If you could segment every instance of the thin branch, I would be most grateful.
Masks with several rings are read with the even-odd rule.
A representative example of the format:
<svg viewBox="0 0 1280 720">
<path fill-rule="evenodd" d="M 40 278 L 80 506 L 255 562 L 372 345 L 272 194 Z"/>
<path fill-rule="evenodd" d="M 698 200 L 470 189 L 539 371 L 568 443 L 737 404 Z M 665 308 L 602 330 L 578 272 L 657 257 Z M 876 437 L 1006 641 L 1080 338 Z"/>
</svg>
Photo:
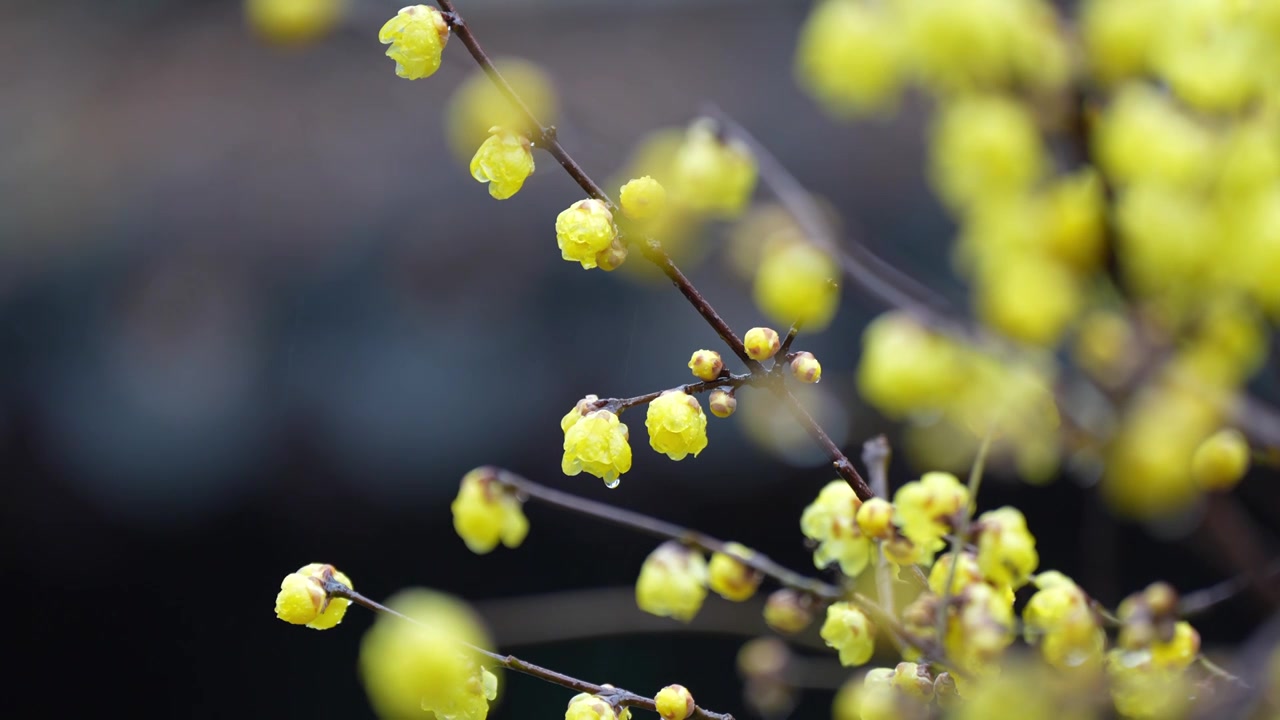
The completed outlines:
<svg viewBox="0 0 1280 720">
<path fill-rule="evenodd" d="M 976 511 L 977 495 L 980 489 L 986 460 L 990 447 L 993 433 L 989 430 L 986 434 L 979 448 L 969 475 L 968 486 L 969 501 L 960 518 L 960 527 L 951 543 L 951 560 L 942 594 L 937 620 L 937 634 L 939 638 L 946 637 L 948 609 L 953 593 L 953 586 L 964 547 L 969 542 L 973 515 Z"/>
<path fill-rule="evenodd" d="M 481 46 L 468 25 L 457 11 L 452 0 L 441 0 L 439 4 L 447 23 L 488 77 L 524 118 L 534 136 L 534 144 L 550 152 L 576 183 L 590 196 L 604 202 L 613 212 L 618 209 L 607 194 L 568 153 L 558 140 L 554 127 L 543 125 L 501 74 Z M 642 254 L 665 274 L 752 374 L 763 376 L 767 374 L 761 364 L 748 356 L 742 341 L 679 268 L 657 240 L 645 238 L 639 244 Z M 872 496 L 869 488 L 850 460 L 808 413 L 794 396 L 782 384 L 773 384 L 773 392 L 786 404 L 793 415 L 825 451 L 837 473 L 849 483 L 859 497 L 865 500 Z"/>
<path fill-rule="evenodd" d="M 759 553 L 744 556 L 728 549 L 725 542 L 700 532 L 635 512 L 590 500 L 549 488 L 502 469 L 491 467 L 485 469 L 495 481 L 528 499 L 534 499 L 570 511 L 597 518 L 653 536 L 677 541 L 703 552 L 722 553 L 735 558 L 744 565 L 773 579 L 786 587 L 809 594 L 827 602 L 844 599 L 856 605 L 903 642 L 916 648 L 932 660 L 949 666 L 943 648 L 931 639 L 911 633 L 872 599 L 857 593 L 847 593 L 839 588 L 788 569 Z"/>
<path fill-rule="evenodd" d="M 796 320 L 792 325 L 789 331 L 781 344 L 779 351 L 776 353 L 776 357 L 785 359 L 788 355 L 791 347 L 804 323 L 800 320 Z"/>
<path fill-rule="evenodd" d="M 1249 588 L 1255 579 L 1249 574 L 1241 574 L 1211 586 L 1184 594 L 1179 604 L 1179 614 L 1183 617 L 1193 617 L 1208 612 L 1218 605 L 1235 597 Z M 1273 559 L 1261 576 L 1268 580 L 1273 581 L 1280 576 L 1280 559 Z"/>
<path fill-rule="evenodd" d="M 580 514 L 593 517 L 655 537 L 675 540 L 704 552 L 726 554 L 736 558 L 746 566 L 774 579 L 784 586 L 807 593 L 826 601 L 840 600 L 844 595 L 840 588 L 790 570 L 759 553 L 743 556 L 727 549 L 725 542 L 700 532 L 639 513 L 552 489 L 536 483 L 508 471 L 497 468 L 487 468 L 496 482 L 511 489 L 525 497 Z"/>
<path fill-rule="evenodd" d="M 588 175 L 560 144 L 554 127 L 543 125 L 519 95 L 498 70 L 493 62 L 483 49 L 467 24 L 456 10 L 451 0 L 439 0 L 438 4 L 443 11 L 443 16 L 454 34 L 461 41 L 489 79 L 524 118 L 529 130 L 536 135 L 531 139 L 535 145 L 548 151 L 559 163 L 577 184 L 590 196 L 605 203 L 615 213 L 617 208 L 609 197 Z"/>
<path fill-rule="evenodd" d="M 687 384 L 666 390 L 661 390 L 629 398 L 613 398 L 596 400 L 595 405 L 596 409 L 608 409 L 616 413 L 620 413 L 625 410 L 634 407 L 647 404 L 660 397 L 663 393 L 673 390 L 682 391 L 688 394 L 692 395 L 727 386 L 736 388 L 746 384 L 751 384 L 759 382 L 757 376 L 750 374 L 727 374 L 713 380 Z"/>
<path fill-rule="evenodd" d="M 599 685 L 572 677 L 518 658 L 512 655 L 501 655 L 463 641 L 457 641 L 459 645 L 493 664 L 581 693 L 587 693 L 599 696 L 614 706 L 634 707 L 657 712 L 654 699 L 611 686 Z M 324 588 L 327 596 L 344 598 L 369 610 L 416 624 L 420 622 L 361 594 L 330 576 L 324 581 Z M 690 717 L 705 720 L 733 720 L 732 715 L 713 712 L 697 706 Z"/>
<path fill-rule="evenodd" d="M 774 155 L 743 126 L 718 107 L 710 106 L 710 114 L 723 125 L 728 134 L 739 140 L 750 149 L 757 161 L 761 178 L 796 222 L 809 240 L 820 249 L 839 262 L 844 272 L 863 290 L 889 307 L 904 309 L 926 325 L 947 329 L 967 335 L 969 331 L 960 323 L 947 317 L 939 308 L 943 303 L 913 279 L 876 255 L 856 241 L 851 241 L 851 249 L 847 252 L 842 251 L 828 223 L 811 195 Z"/>
</svg>

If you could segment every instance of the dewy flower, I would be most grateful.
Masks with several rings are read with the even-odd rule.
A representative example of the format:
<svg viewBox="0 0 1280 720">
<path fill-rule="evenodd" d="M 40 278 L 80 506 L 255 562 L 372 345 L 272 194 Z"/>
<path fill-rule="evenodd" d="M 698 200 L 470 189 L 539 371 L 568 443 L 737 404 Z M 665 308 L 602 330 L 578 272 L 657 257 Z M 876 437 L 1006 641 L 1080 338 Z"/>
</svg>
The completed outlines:
<svg viewBox="0 0 1280 720">
<path fill-rule="evenodd" d="M 563 259 L 580 263 L 585 270 L 600 267 L 602 254 L 608 253 L 616 237 L 612 214 L 602 201 L 594 199 L 584 199 L 576 202 L 558 215 L 556 222 L 557 240 Z"/>
<path fill-rule="evenodd" d="M 565 434 L 562 470 L 566 475 L 573 476 L 584 471 L 602 479 L 610 487 L 616 487 L 622 474 L 630 470 L 632 461 L 628 427 L 621 423 L 616 414 L 608 410 L 591 410 L 598 398 L 594 395 L 589 395 L 582 400 L 562 419 L 561 426 Z"/>
<path fill-rule="evenodd" d="M 479 468 L 465 474 L 457 496 L 451 505 L 455 530 L 473 553 L 485 554 L 493 550 L 500 542 L 508 548 L 517 548 L 528 533 L 529 525 L 520 501 L 513 493 L 495 482 L 493 469 Z"/>
<path fill-rule="evenodd" d="M 708 571 L 706 560 L 701 553 L 686 547 L 675 541 L 668 541 L 657 548 L 645 559 L 636 586 L 636 598 L 639 609 L 654 615 L 673 618 L 685 622 L 691 620 L 699 610 L 707 593 Z"/>
<path fill-rule="evenodd" d="M 327 579 L 331 578 L 350 588 L 352 584 L 346 575 L 336 570 L 332 565 L 312 563 L 285 577 L 276 599 L 275 611 L 278 618 L 292 624 L 305 625 L 313 629 L 329 629 L 340 623 L 351 601 L 344 598 L 327 598 L 323 583 Z"/>
<path fill-rule="evenodd" d="M 400 77 L 412 80 L 428 77 L 436 72 L 440 66 L 442 53 L 449 36 L 449 26 L 438 9 L 425 5 L 404 7 L 392 18 L 385 23 L 379 32 L 379 42 L 392 45 L 385 54 L 396 62 L 396 74 Z"/>
<path fill-rule="evenodd" d="M 865 569 L 873 555 L 875 549 L 871 539 L 862 533 L 856 519 L 861 502 L 845 480 L 833 480 L 821 490 L 817 498 L 803 511 L 800 523 L 803 535 L 819 544 L 814 553 L 814 565 L 820 569 L 837 562 L 846 576 L 855 577 Z"/>
<path fill-rule="evenodd" d="M 470 164 L 471 175 L 479 182 L 488 182 L 490 195 L 498 200 L 510 198 L 519 191 L 527 178 L 534 172 L 535 166 L 529 140 L 522 135 L 497 127 L 490 129 L 491 134 L 478 149 Z"/>
<path fill-rule="evenodd" d="M 453 597 L 423 589 L 412 589 L 397 593 L 386 605 L 410 619 L 381 614 L 361 642 L 359 662 L 361 674 L 370 701 L 379 716 L 385 718 L 421 717 L 424 710 L 443 720 L 483 720 L 487 717 L 490 701 L 496 697 L 498 680 L 493 673 L 479 665 L 467 645 L 488 649 L 491 644 L 478 618 L 470 608 Z"/>
<path fill-rule="evenodd" d="M 706 418 L 697 399 L 680 390 L 669 390 L 650 403 L 647 412 L 646 423 L 652 448 L 674 460 L 681 460 L 690 454 L 697 456 L 707 445 Z"/>
</svg>

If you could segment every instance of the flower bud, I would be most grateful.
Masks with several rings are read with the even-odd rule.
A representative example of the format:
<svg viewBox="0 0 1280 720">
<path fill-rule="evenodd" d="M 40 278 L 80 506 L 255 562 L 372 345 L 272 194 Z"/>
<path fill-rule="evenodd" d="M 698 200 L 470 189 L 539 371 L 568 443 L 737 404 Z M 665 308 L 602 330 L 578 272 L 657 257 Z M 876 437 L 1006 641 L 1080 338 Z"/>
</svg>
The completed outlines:
<svg viewBox="0 0 1280 720">
<path fill-rule="evenodd" d="M 763 613 L 766 624 L 775 631 L 785 635 L 794 635 L 806 629 L 813 621 L 813 613 L 812 602 L 805 596 L 791 589 L 781 589 L 772 593 L 767 599 Z"/>
<path fill-rule="evenodd" d="M 329 629 L 340 623 L 350 603 L 346 598 L 329 598 L 324 586 L 326 580 L 333 579 L 348 587 L 352 586 L 349 578 L 331 565 L 312 563 L 285 577 L 281 584 L 281 589 L 276 599 L 276 613 L 278 618 L 292 624 L 305 625 L 314 629 Z"/>
<path fill-rule="evenodd" d="M 1192 475 L 1197 485 L 1206 490 L 1228 490 L 1237 485 L 1247 472 L 1250 464 L 1250 450 L 1247 440 L 1239 431 L 1232 429 L 1223 429 L 1203 441 L 1197 448 L 1192 458 Z"/>
<path fill-rule="evenodd" d="M 894 529 L 892 525 L 893 513 L 893 505 L 885 499 L 876 497 L 863 502 L 856 512 L 856 521 L 859 528 L 864 535 L 873 539 L 885 540 L 892 537 Z"/>
<path fill-rule="evenodd" d="M 821 365 L 811 352 L 800 352 L 793 357 L 790 364 L 791 371 L 794 377 L 801 382 L 812 384 L 819 382 L 821 375 Z"/>
<path fill-rule="evenodd" d="M 719 353 L 714 351 L 704 349 L 694 352 L 688 364 L 694 376 L 704 381 L 711 381 L 718 377 L 724 368 L 724 364 Z"/>
<path fill-rule="evenodd" d="M 749 330 L 744 337 L 744 345 L 748 356 L 753 360 L 762 361 L 773 357 L 781 347 L 781 340 L 777 332 L 770 328 L 762 327 L 756 327 Z"/>
<path fill-rule="evenodd" d="M 696 706 L 693 697 L 688 689 L 680 685 L 669 685 L 658 692 L 655 698 L 655 702 L 658 714 L 665 720 L 685 720 L 691 716 Z"/>
<path fill-rule="evenodd" d="M 615 237 L 608 247 L 597 254 L 596 259 L 597 266 L 602 270 L 607 272 L 611 272 L 621 266 L 627 259 L 629 252 L 627 245 L 620 237 Z"/>
<path fill-rule="evenodd" d="M 647 175 L 642 177 L 633 179 L 622 186 L 619 196 L 620 205 L 624 215 L 631 220 L 642 221 L 651 219 L 662 213 L 665 207 L 666 199 L 666 192 L 664 187 L 656 180 Z"/>
<path fill-rule="evenodd" d="M 743 563 L 739 558 L 748 558 L 754 555 L 753 551 L 737 543 L 730 542 L 725 545 L 726 552 L 713 553 L 709 566 L 709 582 L 711 589 L 726 599 L 735 602 L 745 601 L 754 595 L 763 578 L 761 573 Z"/>
<path fill-rule="evenodd" d="M 711 393 L 709 397 L 709 408 L 713 415 L 720 418 L 726 418 L 732 415 L 736 409 L 737 401 L 732 389 L 728 389 L 718 388 Z"/>
</svg>

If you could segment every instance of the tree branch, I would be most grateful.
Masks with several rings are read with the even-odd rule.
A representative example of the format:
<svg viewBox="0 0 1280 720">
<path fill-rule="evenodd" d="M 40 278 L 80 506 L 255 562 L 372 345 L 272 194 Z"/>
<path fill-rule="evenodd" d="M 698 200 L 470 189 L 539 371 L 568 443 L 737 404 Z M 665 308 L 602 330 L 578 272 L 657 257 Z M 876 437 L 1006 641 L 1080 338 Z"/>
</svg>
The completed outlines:
<svg viewBox="0 0 1280 720">
<path fill-rule="evenodd" d="M 596 695 L 616 706 L 636 707 L 657 713 L 655 699 L 610 686 L 599 685 L 572 677 L 518 658 L 512 655 L 502 655 L 459 640 L 459 645 L 493 664 L 578 692 Z M 341 597 L 372 611 L 416 624 L 420 622 L 361 594 L 330 576 L 323 584 L 327 597 Z M 696 706 L 694 712 L 690 717 L 702 720 L 734 720 L 730 714 L 717 713 Z"/>
<path fill-rule="evenodd" d="M 558 140 L 554 127 L 543 125 L 498 70 L 456 8 L 452 0 L 440 0 L 439 4 L 447 23 L 488 77 L 524 118 L 534 136 L 534 144 L 550 152 L 576 183 L 590 196 L 606 204 L 614 213 L 619 209 L 608 195 L 569 154 Z M 665 274 L 752 374 L 763 376 L 768 375 L 762 365 L 748 356 L 742 341 L 679 268 L 657 240 L 645 237 L 639 244 L 642 254 Z M 850 484 L 861 499 L 872 497 L 870 489 L 850 460 L 783 385 L 775 383 L 772 387 L 775 394 L 787 404 L 793 415 L 825 451 L 837 473 Z"/>
</svg>

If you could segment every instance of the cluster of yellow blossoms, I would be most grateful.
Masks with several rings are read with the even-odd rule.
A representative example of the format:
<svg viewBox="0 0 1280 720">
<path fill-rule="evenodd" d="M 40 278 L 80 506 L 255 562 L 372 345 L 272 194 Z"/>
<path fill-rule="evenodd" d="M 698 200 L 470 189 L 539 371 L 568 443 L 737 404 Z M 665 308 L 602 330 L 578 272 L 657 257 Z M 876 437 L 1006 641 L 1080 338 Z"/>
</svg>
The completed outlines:
<svg viewBox="0 0 1280 720">
<path fill-rule="evenodd" d="M 953 260 L 971 285 L 975 315 L 1014 344 L 1001 351 L 935 333 L 903 315 L 892 315 L 867 330 L 859 382 L 864 396 L 887 415 L 911 419 L 909 447 L 931 466 L 960 466 L 983 435 L 992 430 L 1022 477 L 1052 478 L 1062 452 L 1057 406 L 1050 392 L 1059 375 L 1048 352 L 1069 341 L 1080 368 L 1118 400 L 1099 461 L 1106 464 L 1103 491 L 1115 508 L 1133 515 L 1157 515 L 1184 508 L 1200 491 L 1231 486 L 1244 472 L 1223 454 L 1223 483 L 1202 483 L 1191 454 L 1226 423 L 1225 410 L 1266 355 L 1265 316 L 1280 316 L 1275 274 L 1280 268 L 1280 80 L 1280 32 L 1274 3 L 1219 0 L 1087 0 L 1079 4 L 1078 43 L 1066 29 L 1070 24 L 1048 0 L 819 0 L 800 35 L 795 67 L 802 85 L 832 114 L 845 119 L 892 110 L 907 84 L 914 82 L 938 100 L 930 137 L 929 171 L 933 186 L 960 226 Z"/>
<path fill-rule="evenodd" d="M 840 118 L 888 112 L 913 82 L 938 101 L 930 133 L 929 181 L 960 227 L 952 259 L 971 285 L 974 313 L 999 339 L 901 311 L 886 313 L 866 328 L 856 382 L 863 397 L 888 417 L 908 421 L 907 447 L 936 468 L 966 464 L 986 441 L 1030 480 L 1051 478 L 1064 451 L 1056 356 L 1063 345 L 1112 407 L 1106 436 L 1087 449 L 1105 470 L 1103 492 L 1121 511 L 1150 515 L 1181 509 L 1201 492 L 1229 490 L 1250 470 L 1249 439 L 1226 424 L 1230 402 L 1266 356 L 1266 321 L 1280 314 L 1280 0 L 1081 0 L 1077 43 L 1049 0 L 818 0 L 798 39 L 796 75 L 817 101 Z M 848 668 L 872 662 L 880 632 L 902 650 L 903 663 L 872 669 L 841 688 L 833 709 L 836 719 L 1095 717 L 1101 712 L 1136 718 L 1181 718 L 1197 692 L 1190 668 L 1201 657 L 1199 633 L 1181 617 L 1178 593 L 1162 582 L 1131 595 L 1111 617 L 1070 577 L 1043 570 L 1023 513 L 1007 506 L 976 514 L 975 488 L 940 470 L 902 486 L 889 498 L 862 499 L 844 479 L 827 483 L 799 519 L 817 568 L 841 574 L 841 585 L 794 580 L 748 547 L 672 533 L 641 565 L 634 592 L 641 610 L 686 623 L 698 615 L 709 590 L 734 603 L 754 598 L 767 572 L 784 583 L 763 602 L 764 623 L 782 635 L 799 634 L 825 613 L 818 634 Z M 594 190 L 557 215 L 555 233 L 562 259 L 609 272 L 624 265 L 632 238 L 649 254 L 684 228 L 743 215 L 755 190 L 758 166 L 747 146 L 709 119 L 646 142 L 620 186 L 617 205 Z M 481 660 L 519 667 L 491 653 L 484 629 L 464 603 L 428 590 L 398 594 L 361 643 L 360 670 L 373 706 L 383 718 L 430 713 L 442 720 L 485 720 L 500 680 Z M 733 415 L 739 385 L 782 379 L 818 383 L 822 364 L 766 326 L 742 336 L 751 376 L 733 376 L 717 351 L 697 350 L 687 364 L 697 383 L 627 401 L 584 397 L 562 420 L 564 474 L 593 474 L 614 488 L 633 463 L 628 431 L 618 413 L 644 402 L 650 447 L 673 460 L 699 455 L 709 444 L 700 392 L 717 418 Z M 763 212 L 750 214 L 734 231 L 733 260 L 747 267 L 759 309 L 775 321 L 820 331 L 832 321 L 840 299 L 837 261 L 795 224 Z M 451 113 L 454 139 L 471 153 L 470 172 L 497 200 L 514 197 L 534 171 L 533 146 L 549 137 L 519 112 L 490 113 L 488 92 L 467 83 Z M 529 530 L 521 494 L 493 469 L 482 467 L 465 475 L 451 509 L 456 532 L 475 554 L 521 545 Z M 321 630 L 339 625 L 354 595 L 349 578 L 328 564 L 310 564 L 283 578 L 275 607 L 280 620 Z M 378 32 L 399 77 L 416 80 L 436 73 L 455 18 L 420 4 L 402 9 Z M 338 21 L 342 0 L 245 0 L 250 23 L 267 38 L 291 42 L 316 36 Z M 739 658 L 758 706 L 787 707 L 785 647 L 756 641 Z M 606 687 L 570 699 L 565 720 L 628 720 L 638 697 Z M 664 720 L 687 720 L 697 709 L 687 688 L 672 684 L 655 694 L 652 706 Z M 541 88 L 535 97 L 554 98 L 544 77 L 525 66 L 511 65 L 516 84 Z M 898 598 L 904 571 L 925 579 L 915 598 Z M 868 569 L 875 570 L 878 603 L 857 590 Z"/>
<path fill-rule="evenodd" d="M 632 457 L 627 426 L 620 421 L 617 414 L 595 395 L 587 395 L 560 422 L 565 435 L 562 469 L 566 475 L 576 475 L 584 471 L 601 478 L 611 489 L 619 484 L 619 476 L 630 469 Z M 650 445 L 656 451 L 678 462 L 691 455 L 697 457 L 708 445 L 707 420 L 700 401 L 683 387 L 659 393 L 648 402 L 646 422 Z M 750 329 L 743 339 L 746 353 L 753 360 L 762 361 L 774 358 L 781 347 L 781 338 L 772 328 L 758 327 Z M 723 360 L 718 352 L 703 349 L 693 352 L 687 366 L 694 376 L 707 384 L 728 379 Z M 823 370 L 818 360 L 810 352 L 797 352 L 781 360 L 794 378 L 803 383 L 818 383 Z M 732 387 L 717 387 L 708 398 L 713 415 L 724 418 L 732 414 L 738 405 Z"/>
</svg>

